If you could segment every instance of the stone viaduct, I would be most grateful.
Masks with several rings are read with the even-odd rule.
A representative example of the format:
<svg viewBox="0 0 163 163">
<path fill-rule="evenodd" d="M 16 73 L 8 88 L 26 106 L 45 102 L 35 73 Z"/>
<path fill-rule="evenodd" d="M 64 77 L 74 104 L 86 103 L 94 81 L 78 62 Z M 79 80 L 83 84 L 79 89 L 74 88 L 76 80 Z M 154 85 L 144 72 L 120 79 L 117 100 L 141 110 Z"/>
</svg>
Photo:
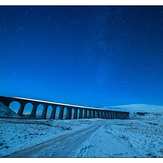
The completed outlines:
<svg viewBox="0 0 163 163">
<path fill-rule="evenodd" d="M 17 102 L 21 105 L 20 106 L 17 112 L 20 118 L 39 119 L 61 119 L 59 120 L 66 119 L 88 119 L 92 118 L 111 119 L 128 119 L 129 117 L 129 112 L 117 111 L 110 110 L 102 108 L 89 107 L 83 106 L 74 105 L 59 103 L 47 101 L 31 99 L 18 97 L 8 97 L 0 96 L 0 102 L 9 107 L 12 102 Z M 25 116 L 24 111 L 26 105 L 30 103 L 31 105 L 32 103 L 32 109 L 29 115 L 30 116 Z M 37 115 L 37 111 L 39 108 L 38 106 L 41 104 L 43 106 L 43 110 L 40 117 Z M 53 107 L 52 108 L 51 112 L 49 117 L 47 117 L 48 109 L 49 106 Z M 57 111 L 58 109 L 58 113 L 57 115 Z"/>
</svg>

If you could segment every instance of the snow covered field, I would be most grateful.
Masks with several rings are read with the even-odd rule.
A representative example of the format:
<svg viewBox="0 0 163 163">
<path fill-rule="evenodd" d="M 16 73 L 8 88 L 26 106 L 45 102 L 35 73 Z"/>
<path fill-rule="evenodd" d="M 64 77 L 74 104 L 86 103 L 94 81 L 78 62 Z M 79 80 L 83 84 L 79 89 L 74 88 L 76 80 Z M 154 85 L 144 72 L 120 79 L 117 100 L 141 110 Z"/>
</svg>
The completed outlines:
<svg viewBox="0 0 163 163">
<path fill-rule="evenodd" d="M 24 122 L 20 120 L 0 119 L 0 157 L 163 157 L 163 117 L 162 108 L 158 107 L 158 108 L 148 112 L 149 107 L 147 105 L 140 109 L 140 105 L 138 106 L 130 106 L 134 110 L 132 113 L 132 118 L 128 120 L 104 120 L 98 119 L 86 120 L 68 120 L 46 121 L 35 121 L 29 120 Z M 136 113 L 136 107 L 138 107 L 139 114 Z M 127 109 L 129 109 L 128 105 Z"/>
<path fill-rule="evenodd" d="M 37 121 L 29 120 L 25 120 L 25 122 L 22 121 L 24 120 L 0 119 L 0 157 L 5 156 L 15 151 L 24 149 L 24 148 L 33 146 L 34 145 L 41 143 L 43 141 L 45 141 L 55 137 L 62 133 L 66 133 L 67 131 L 71 132 L 75 130 L 79 130 L 82 128 L 87 127 L 91 124 L 86 121 L 81 121 L 83 122 L 77 121 L 75 122 L 66 120 L 62 121 L 63 120 L 51 121 L 47 121 L 35 120 Z"/>
<path fill-rule="evenodd" d="M 104 125 L 91 136 L 87 141 L 83 143 L 82 147 L 77 151 L 76 156 L 81 157 L 163 157 L 163 125 L 158 123 L 154 123 L 150 121 L 145 121 L 141 122 L 138 120 L 131 120 L 127 121 L 117 120 L 113 120 L 110 122 L 104 122 Z"/>
</svg>

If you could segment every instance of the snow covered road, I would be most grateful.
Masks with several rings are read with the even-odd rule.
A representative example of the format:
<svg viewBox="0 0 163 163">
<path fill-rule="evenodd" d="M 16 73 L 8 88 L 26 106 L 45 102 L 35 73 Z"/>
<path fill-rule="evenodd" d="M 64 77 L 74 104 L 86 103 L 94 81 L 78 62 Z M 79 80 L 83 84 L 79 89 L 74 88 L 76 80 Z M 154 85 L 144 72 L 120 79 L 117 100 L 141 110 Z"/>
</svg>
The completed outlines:
<svg viewBox="0 0 163 163">
<path fill-rule="evenodd" d="M 15 152 L 9 155 L 8 157 L 71 157 L 75 151 L 79 148 L 82 143 L 90 137 L 92 133 L 96 131 L 96 130 L 101 126 L 96 124 L 84 129 L 79 130 L 72 133 L 70 133 L 64 134 L 55 138 L 44 142 L 39 144 L 32 147 L 27 148 L 23 150 Z"/>
</svg>

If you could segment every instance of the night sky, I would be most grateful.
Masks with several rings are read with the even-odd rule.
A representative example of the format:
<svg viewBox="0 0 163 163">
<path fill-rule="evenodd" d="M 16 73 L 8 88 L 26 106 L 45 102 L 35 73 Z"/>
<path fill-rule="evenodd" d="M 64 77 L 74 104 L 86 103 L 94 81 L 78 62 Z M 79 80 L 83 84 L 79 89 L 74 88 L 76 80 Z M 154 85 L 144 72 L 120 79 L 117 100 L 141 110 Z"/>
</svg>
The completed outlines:
<svg viewBox="0 0 163 163">
<path fill-rule="evenodd" d="M 67 103 L 94 106 L 104 106 L 125 104 L 138 103 L 163 105 L 163 11 L 163 7 L 81 7 L 30 7 L 1 7 L 0 8 L 0 95 L 9 96 L 19 96 L 31 98 L 50 100 Z"/>
</svg>

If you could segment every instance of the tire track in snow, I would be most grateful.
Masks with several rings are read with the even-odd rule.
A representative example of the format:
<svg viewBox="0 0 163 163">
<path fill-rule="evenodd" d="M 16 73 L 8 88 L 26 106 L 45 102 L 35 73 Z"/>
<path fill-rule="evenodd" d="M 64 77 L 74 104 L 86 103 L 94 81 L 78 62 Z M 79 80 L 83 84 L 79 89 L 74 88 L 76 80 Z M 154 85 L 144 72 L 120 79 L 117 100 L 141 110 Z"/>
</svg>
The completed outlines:
<svg viewBox="0 0 163 163">
<path fill-rule="evenodd" d="M 130 143 L 130 142 L 122 137 L 121 138 L 121 133 L 119 136 L 119 132 L 115 132 L 117 133 L 113 132 L 118 130 L 116 128 L 114 131 L 112 124 L 109 122 L 107 122 L 102 124 L 104 125 L 97 130 L 96 130 L 86 142 L 84 142 L 80 150 L 77 151 L 76 155 L 79 157 L 120 157 L 134 157 L 137 153 L 134 148 L 133 149 Z"/>
<path fill-rule="evenodd" d="M 19 157 L 59 157 L 73 157 L 73 152 L 80 147 L 80 145 L 92 135 L 101 125 L 96 125 L 98 124 L 90 126 L 87 128 L 82 129 L 80 130 L 72 132 L 74 133 L 69 133 L 61 135 L 57 137 L 44 142 L 34 146 L 26 148 L 20 151 L 17 151 L 5 157 L 12 157 L 10 158 Z"/>
<path fill-rule="evenodd" d="M 113 135 L 114 138 L 118 140 L 116 141 L 119 141 L 119 143 L 124 144 L 126 147 L 127 145 L 130 152 L 133 151 L 133 153 L 132 157 L 134 157 L 136 155 L 141 156 L 141 154 L 133 145 L 130 141 L 129 136 L 130 135 L 124 134 L 128 131 L 127 130 L 126 128 L 121 129 L 124 131 L 122 132 L 121 132 L 117 129 L 115 128 L 116 124 L 115 124 L 113 128 L 113 126 L 109 126 L 105 125 L 105 132 L 109 134 Z M 127 156 L 127 153 L 126 154 Z"/>
</svg>

